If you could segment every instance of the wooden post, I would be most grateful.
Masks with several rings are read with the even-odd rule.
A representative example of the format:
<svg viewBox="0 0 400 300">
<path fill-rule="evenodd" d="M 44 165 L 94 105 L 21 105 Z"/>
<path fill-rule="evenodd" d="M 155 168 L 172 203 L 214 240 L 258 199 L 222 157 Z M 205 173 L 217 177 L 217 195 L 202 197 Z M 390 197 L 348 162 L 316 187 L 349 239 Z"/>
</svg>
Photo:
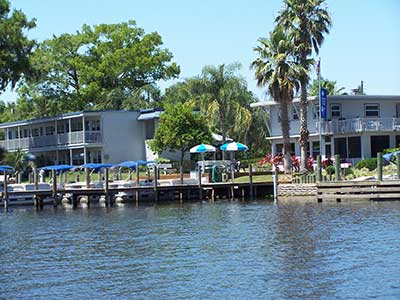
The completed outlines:
<svg viewBox="0 0 400 300">
<path fill-rule="evenodd" d="M 202 170 L 200 164 L 198 167 L 198 179 L 199 193 L 199 197 L 201 201 L 203 198 L 202 182 L 201 178 L 202 180 Z"/>
<path fill-rule="evenodd" d="M 157 177 L 158 173 L 158 169 L 156 165 L 154 165 L 154 189 L 155 197 L 155 201 L 158 202 L 158 179 Z"/>
<path fill-rule="evenodd" d="M 109 194 L 109 170 L 107 167 L 105 170 L 105 185 L 104 185 L 106 205 L 108 208 L 111 204 L 111 198 Z"/>
<path fill-rule="evenodd" d="M 317 173 L 316 180 L 317 182 L 321 182 L 322 180 L 322 166 L 321 157 L 319 154 L 317 157 Z"/>
<path fill-rule="evenodd" d="M 56 172 L 53 168 L 52 173 L 52 189 L 53 205 L 55 207 L 57 207 L 58 203 L 57 198 L 57 179 Z"/>
<path fill-rule="evenodd" d="M 274 202 L 278 203 L 278 187 L 279 189 L 278 182 L 278 170 L 276 167 L 273 175 L 273 190 Z"/>
<path fill-rule="evenodd" d="M 249 184 L 250 190 L 250 198 L 252 201 L 254 197 L 253 184 L 253 174 L 252 165 L 253 164 L 249 163 L 249 178 L 250 186 Z"/>
<path fill-rule="evenodd" d="M 8 179 L 7 172 L 5 169 L 4 174 L 4 183 L 3 198 L 4 206 L 4 210 L 8 210 L 8 204 L 9 199 L 8 194 Z"/>
<path fill-rule="evenodd" d="M 136 205 L 138 205 L 139 201 L 140 193 L 138 188 L 140 187 L 140 182 L 139 169 L 139 165 L 137 165 L 136 168 L 136 188 L 137 188 L 135 193 L 136 199 Z"/>
<path fill-rule="evenodd" d="M 378 152 L 377 155 L 377 177 L 378 181 L 382 181 L 383 177 L 383 165 L 382 152 Z"/>
<path fill-rule="evenodd" d="M 396 153 L 396 157 L 397 173 L 397 178 L 399 181 L 400 177 L 400 153 Z"/>
<path fill-rule="evenodd" d="M 340 156 L 341 155 L 337 154 L 335 156 L 335 179 L 336 181 L 340 181 L 341 180 L 340 175 Z"/>
<path fill-rule="evenodd" d="M 38 190 L 38 184 L 39 180 L 38 176 L 38 172 L 37 168 L 35 168 L 33 169 L 34 189 L 37 190 Z"/>
<path fill-rule="evenodd" d="M 86 189 L 89 189 L 90 187 L 90 170 L 89 168 L 85 168 L 85 177 L 86 185 Z"/>
</svg>

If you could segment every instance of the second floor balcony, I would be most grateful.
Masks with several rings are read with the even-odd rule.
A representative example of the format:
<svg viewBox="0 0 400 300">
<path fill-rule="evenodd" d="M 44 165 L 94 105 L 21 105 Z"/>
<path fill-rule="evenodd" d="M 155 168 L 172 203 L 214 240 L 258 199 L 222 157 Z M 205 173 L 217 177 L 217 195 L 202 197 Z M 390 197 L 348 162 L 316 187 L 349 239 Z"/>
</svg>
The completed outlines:
<svg viewBox="0 0 400 300">
<path fill-rule="evenodd" d="M 321 122 L 321 134 L 326 135 L 343 134 L 348 133 L 371 132 L 387 132 L 400 131 L 400 118 L 354 118 L 350 119 L 338 120 L 325 121 Z M 319 122 L 317 122 L 316 127 L 316 131 L 319 135 Z"/>
<path fill-rule="evenodd" d="M 88 143 L 95 143 L 102 142 L 102 135 L 100 131 L 77 131 L 75 132 L 70 132 L 62 134 L 57 134 L 41 136 L 20 138 L 0 141 L 0 147 L 1 147 L 9 151 L 21 149 L 34 149 L 43 147 L 60 146 L 66 146 L 75 144 Z"/>
</svg>

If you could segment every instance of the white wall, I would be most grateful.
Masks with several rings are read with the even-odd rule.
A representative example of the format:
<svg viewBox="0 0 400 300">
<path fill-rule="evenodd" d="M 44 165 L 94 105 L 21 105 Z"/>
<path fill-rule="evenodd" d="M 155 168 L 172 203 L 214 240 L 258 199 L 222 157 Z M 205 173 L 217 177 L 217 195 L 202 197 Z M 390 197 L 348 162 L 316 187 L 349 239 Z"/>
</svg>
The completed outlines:
<svg viewBox="0 0 400 300">
<path fill-rule="evenodd" d="M 132 111 L 108 111 L 101 114 L 101 123 L 103 135 L 103 162 L 108 163 L 116 163 L 128 160 L 142 160 L 146 159 L 145 147 L 144 122 L 137 121 L 137 118 L 140 112 Z"/>
</svg>

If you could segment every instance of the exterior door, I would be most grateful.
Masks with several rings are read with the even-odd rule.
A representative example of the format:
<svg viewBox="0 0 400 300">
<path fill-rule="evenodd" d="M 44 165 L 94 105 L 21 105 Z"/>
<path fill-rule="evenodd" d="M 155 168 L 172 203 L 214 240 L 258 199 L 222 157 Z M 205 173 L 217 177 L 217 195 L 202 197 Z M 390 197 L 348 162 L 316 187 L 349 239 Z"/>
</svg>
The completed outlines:
<svg viewBox="0 0 400 300">
<path fill-rule="evenodd" d="M 390 146 L 390 137 L 387 135 L 383 136 L 371 136 L 370 145 L 371 143 L 371 157 L 376 157 L 378 152 L 383 152 L 383 150 L 388 149 Z"/>
</svg>

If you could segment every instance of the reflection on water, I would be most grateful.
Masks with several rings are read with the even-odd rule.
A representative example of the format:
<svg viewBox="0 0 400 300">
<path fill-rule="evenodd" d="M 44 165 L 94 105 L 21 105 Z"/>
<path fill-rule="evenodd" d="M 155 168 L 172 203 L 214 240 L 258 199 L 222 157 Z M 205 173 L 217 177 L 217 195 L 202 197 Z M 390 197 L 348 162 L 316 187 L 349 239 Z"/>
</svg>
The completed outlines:
<svg viewBox="0 0 400 300">
<path fill-rule="evenodd" d="M 38 212 L 30 208 L 17 208 L 8 213 L 0 211 L 0 299 L 191 299 L 400 299 L 400 202 L 337 204 L 307 204 L 283 203 L 276 205 L 269 202 L 217 202 L 213 204 L 204 203 L 142 207 L 125 206 L 108 210 L 100 208 L 69 210 L 48 208 Z"/>
</svg>

